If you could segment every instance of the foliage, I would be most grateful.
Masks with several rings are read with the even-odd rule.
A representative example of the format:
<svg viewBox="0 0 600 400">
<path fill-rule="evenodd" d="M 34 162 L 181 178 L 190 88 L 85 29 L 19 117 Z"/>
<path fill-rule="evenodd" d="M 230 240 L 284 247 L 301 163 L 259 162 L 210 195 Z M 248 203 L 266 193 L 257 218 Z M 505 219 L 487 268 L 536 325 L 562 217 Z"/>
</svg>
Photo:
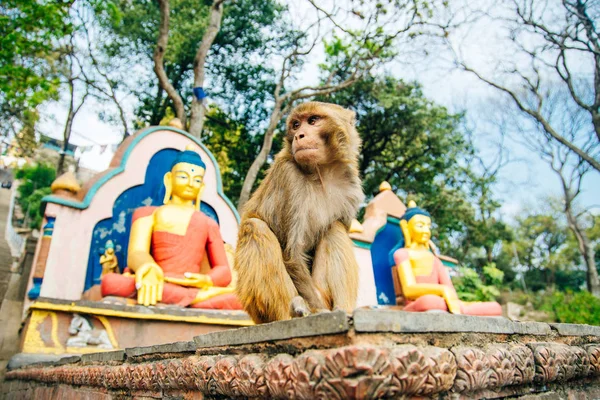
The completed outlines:
<svg viewBox="0 0 600 400">
<path fill-rule="evenodd" d="M 488 263 L 497 263 L 499 254 L 495 250 L 499 245 L 511 243 L 513 234 L 509 226 L 499 218 L 499 210 L 501 206 L 501 202 L 497 200 L 492 190 L 497 181 L 497 174 L 502 164 L 494 166 L 486 165 L 479 156 L 475 156 L 467 164 L 464 169 L 466 191 L 468 201 L 473 205 L 474 213 L 464 216 L 465 225 L 463 231 L 456 237 L 454 246 L 455 250 L 454 256 L 460 258 L 462 262 L 470 265 L 480 271 Z"/>
<path fill-rule="evenodd" d="M 443 241 L 447 239 L 450 232 L 462 228 L 464 217 L 473 214 L 471 205 L 466 201 L 466 196 L 462 188 L 464 177 L 459 161 L 469 155 L 474 150 L 458 128 L 462 115 L 453 114 L 426 98 L 417 83 L 407 83 L 388 76 L 380 79 L 371 76 L 361 80 L 349 88 L 320 98 L 353 109 L 357 115 L 357 128 L 363 141 L 360 167 L 365 193 L 369 196 L 375 195 L 381 182 L 388 181 L 400 198 L 417 200 L 417 204 L 430 212 L 437 227 L 436 237 Z"/>
<path fill-rule="evenodd" d="M 38 146 L 38 142 L 36 136 L 36 126 L 39 116 L 36 110 L 25 110 L 22 114 L 21 125 L 22 123 L 21 129 L 14 137 L 17 145 L 15 155 L 18 157 L 29 157 L 33 155 Z"/>
<path fill-rule="evenodd" d="M 555 291 L 549 296 L 547 301 L 543 304 L 542 309 L 549 312 L 553 313 L 558 322 L 596 325 L 600 325 L 600 300 L 587 291 L 580 291 L 576 292 L 568 291 L 567 292 Z"/>
<path fill-rule="evenodd" d="M 68 19 L 68 12 L 72 1 L 4 0 L 0 9 L 0 117 L 4 120 L 3 129 L 13 128 L 13 123 L 19 125 L 25 111 L 31 111 L 46 100 L 56 96 L 59 82 L 55 74 L 55 63 L 60 55 L 57 48 L 57 39 L 67 35 L 71 29 Z"/>
<path fill-rule="evenodd" d="M 283 8 L 275 1 L 262 1 L 242 0 L 225 3 L 222 25 L 207 58 L 207 81 L 212 85 L 204 88 L 211 99 L 216 101 L 223 100 L 220 105 L 232 118 L 249 127 L 262 123 L 268 118 L 264 103 L 273 86 L 272 69 L 262 61 L 266 55 L 285 43 L 285 35 L 281 34 L 283 22 L 281 15 Z M 152 55 L 156 46 L 159 22 L 159 12 L 157 4 L 141 0 L 114 0 L 107 2 L 98 2 L 97 8 L 98 16 L 108 38 L 104 43 L 107 56 L 129 59 L 148 71 L 152 71 Z M 208 22 L 207 18 L 210 2 L 196 2 L 188 0 L 171 0 L 171 8 L 168 50 L 165 56 L 165 70 L 171 82 L 184 101 L 191 99 L 194 59 L 198 46 Z M 167 110 L 172 104 L 153 75 L 145 75 L 136 84 L 134 92 L 141 104 L 136 111 L 138 117 L 137 126 L 156 125 L 165 115 Z"/>
<path fill-rule="evenodd" d="M 484 280 L 482 280 L 475 270 L 465 267 L 460 267 L 458 277 L 453 280 L 453 283 L 460 299 L 464 301 L 491 301 L 495 300 L 500 296 L 500 292 L 498 288 L 503 284 L 504 273 L 495 267 L 494 263 L 483 266 L 483 274 Z"/>
<path fill-rule="evenodd" d="M 257 149 L 259 148 L 258 137 L 250 135 L 246 126 L 232 119 L 216 106 L 211 106 L 206 115 L 207 119 L 204 127 L 203 142 L 216 158 L 221 171 L 224 192 L 233 203 L 237 203 L 245 174 L 256 155 Z M 259 183 L 262 179 L 264 173 L 258 179 Z"/>
<path fill-rule="evenodd" d="M 24 203 L 28 206 L 25 210 L 28 212 L 26 216 L 28 223 L 29 227 L 33 229 L 39 229 L 43 220 L 43 216 L 41 212 L 42 201 L 43 197 L 51 194 L 51 190 L 50 187 L 45 187 L 40 189 L 36 189 L 27 199 Z"/>
<path fill-rule="evenodd" d="M 43 164 L 36 164 L 34 165 L 26 165 L 16 171 L 15 176 L 20 182 L 18 189 L 19 196 L 18 199 L 19 204 L 32 228 L 38 228 L 42 221 L 41 208 L 41 198 L 50 193 L 50 187 L 56 176 L 56 172 L 54 166 Z"/>
<path fill-rule="evenodd" d="M 582 260 L 576 243 L 560 212 L 550 210 L 550 212 L 523 216 L 517 218 L 517 225 L 515 231 L 514 249 L 520 262 L 525 269 L 524 276 L 527 289 L 535 291 L 554 287 L 558 284 L 560 288 L 570 288 L 576 290 L 580 288 L 582 271 L 578 271 Z"/>
</svg>

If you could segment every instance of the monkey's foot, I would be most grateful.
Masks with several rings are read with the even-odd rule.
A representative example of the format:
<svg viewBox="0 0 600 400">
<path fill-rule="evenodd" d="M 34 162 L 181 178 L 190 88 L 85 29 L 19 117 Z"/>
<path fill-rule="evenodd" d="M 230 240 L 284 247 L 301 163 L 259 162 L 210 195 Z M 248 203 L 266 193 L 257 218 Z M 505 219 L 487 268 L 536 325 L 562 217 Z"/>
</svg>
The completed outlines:
<svg viewBox="0 0 600 400">
<path fill-rule="evenodd" d="M 310 311 L 304 299 L 300 296 L 295 296 L 291 301 L 291 314 L 292 318 L 299 317 L 304 317 L 310 315 Z"/>
</svg>

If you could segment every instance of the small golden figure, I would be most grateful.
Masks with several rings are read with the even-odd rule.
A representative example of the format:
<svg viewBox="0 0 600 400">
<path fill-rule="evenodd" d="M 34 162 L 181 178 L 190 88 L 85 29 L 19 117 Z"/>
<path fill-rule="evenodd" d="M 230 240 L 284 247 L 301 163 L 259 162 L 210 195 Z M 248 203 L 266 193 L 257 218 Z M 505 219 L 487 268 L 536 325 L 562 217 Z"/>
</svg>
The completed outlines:
<svg viewBox="0 0 600 400">
<path fill-rule="evenodd" d="M 114 244 L 112 240 L 108 240 L 105 245 L 105 250 L 104 254 L 100 256 L 100 263 L 102 266 L 102 272 L 101 277 L 103 277 L 109 273 L 119 273 L 118 262 L 115 252 Z"/>
</svg>

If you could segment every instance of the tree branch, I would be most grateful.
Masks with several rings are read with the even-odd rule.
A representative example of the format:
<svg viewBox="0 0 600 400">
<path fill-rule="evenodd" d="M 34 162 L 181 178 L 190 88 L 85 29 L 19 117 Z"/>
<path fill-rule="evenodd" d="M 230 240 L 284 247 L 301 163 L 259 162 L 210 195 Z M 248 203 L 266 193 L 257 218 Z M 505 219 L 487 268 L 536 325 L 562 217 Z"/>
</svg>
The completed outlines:
<svg viewBox="0 0 600 400">
<path fill-rule="evenodd" d="M 199 87 L 204 87 L 205 77 L 205 64 L 208 53 L 220 29 L 223 15 L 223 3 L 227 0 L 214 0 L 210 9 L 209 20 L 209 24 L 203 36 L 194 59 L 194 88 Z M 203 99 L 199 99 L 194 96 L 192 101 L 190 123 L 189 131 L 192 136 L 200 138 L 202 133 L 204 122 L 204 118 L 206 110 L 203 104 Z"/>
<path fill-rule="evenodd" d="M 186 124 L 186 114 L 184 104 L 182 98 L 171 83 L 164 69 L 164 57 L 167 49 L 169 29 L 169 15 L 170 13 L 169 0 L 159 0 L 160 17 L 159 34 L 156 47 L 153 55 L 154 65 L 154 71 L 159 81 L 159 84 L 167 94 L 172 101 L 175 109 L 175 113 L 185 127 Z"/>
</svg>

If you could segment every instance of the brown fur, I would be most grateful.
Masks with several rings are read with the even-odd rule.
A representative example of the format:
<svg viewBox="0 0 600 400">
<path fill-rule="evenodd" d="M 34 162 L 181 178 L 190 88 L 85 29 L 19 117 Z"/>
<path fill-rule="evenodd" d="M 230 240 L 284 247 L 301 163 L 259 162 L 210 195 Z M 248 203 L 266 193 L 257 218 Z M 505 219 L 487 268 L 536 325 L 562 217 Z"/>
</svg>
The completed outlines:
<svg viewBox="0 0 600 400">
<path fill-rule="evenodd" d="M 358 268 L 347 231 L 364 197 L 357 167 L 360 139 L 354 125 L 354 113 L 339 106 L 325 103 L 309 102 L 296 107 L 287 119 L 287 133 L 284 148 L 276 157 L 264 180 L 244 208 L 235 257 L 234 267 L 238 274 L 237 293 L 245 309 L 257 323 L 279 320 L 306 314 L 309 309 L 303 309 L 303 298 L 312 312 L 337 308 L 350 312 L 355 306 L 358 287 Z M 303 143 L 313 149 L 308 162 L 296 154 Z M 315 115 L 321 118 L 313 126 L 308 126 L 307 118 Z M 302 128 L 294 130 L 300 123 Z"/>
</svg>

